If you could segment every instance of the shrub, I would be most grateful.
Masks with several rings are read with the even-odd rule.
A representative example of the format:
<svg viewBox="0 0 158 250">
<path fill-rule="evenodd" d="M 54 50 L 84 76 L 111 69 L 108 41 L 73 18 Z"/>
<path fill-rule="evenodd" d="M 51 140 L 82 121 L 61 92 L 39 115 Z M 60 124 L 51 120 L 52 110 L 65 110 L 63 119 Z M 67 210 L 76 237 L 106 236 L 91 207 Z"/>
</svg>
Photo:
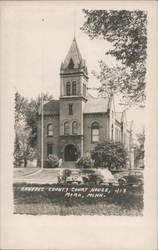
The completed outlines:
<svg viewBox="0 0 158 250">
<path fill-rule="evenodd" d="M 127 161 L 127 152 L 124 146 L 124 145 L 119 142 L 107 141 L 103 142 L 98 144 L 91 153 L 92 157 L 92 158 L 94 161 L 94 165 L 95 167 L 99 167 L 108 168 L 110 171 L 112 168 L 116 169 L 120 169 L 124 167 L 126 167 Z"/>
<path fill-rule="evenodd" d="M 48 157 L 47 164 L 48 162 L 47 166 L 51 168 L 55 168 L 58 167 L 59 163 L 59 159 L 58 156 L 57 156 L 54 154 L 50 154 Z"/>
<path fill-rule="evenodd" d="M 91 158 L 91 156 L 87 154 L 88 155 L 85 155 L 78 160 L 76 164 L 77 167 L 82 168 L 92 168 L 94 166 L 94 162 Z"/>
</svg>

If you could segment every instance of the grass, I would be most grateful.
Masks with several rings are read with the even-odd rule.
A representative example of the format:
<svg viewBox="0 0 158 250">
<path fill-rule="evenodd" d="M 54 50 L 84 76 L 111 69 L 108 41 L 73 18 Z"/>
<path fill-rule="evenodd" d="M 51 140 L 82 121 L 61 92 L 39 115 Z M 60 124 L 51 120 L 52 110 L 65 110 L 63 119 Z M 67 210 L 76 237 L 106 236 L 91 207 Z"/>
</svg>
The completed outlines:
<svg viewBox="0 0 158 250">
<path fill-rule="evenodd" d="M 91 198 L 93 197 L 87 198 L 86 193 L 84 199 L 80 198 L 76 198 L 72 197 L 66 198 L 63 192 L 48 192 L 48 188 L 59 187 L 65 187 L 58 184 L 34 184 L 18 183 L 14 185 L 14 200 L 15 204 L 14 209 L 14 213 L 19 214 L 25 214 L 40 215 L 44 214 L 49 215 L 116 215 L 137 216 L 141 216 L 143 209 L 143 190 L 135 189 L 130 189 L 125 193 L 111 193 L 103 197 Z M 24 187 L 33 187 L 44 188 L 43 192 L 20 191 Z M 88 191 L 92 188 L 88 186 Z"/>
</svg>

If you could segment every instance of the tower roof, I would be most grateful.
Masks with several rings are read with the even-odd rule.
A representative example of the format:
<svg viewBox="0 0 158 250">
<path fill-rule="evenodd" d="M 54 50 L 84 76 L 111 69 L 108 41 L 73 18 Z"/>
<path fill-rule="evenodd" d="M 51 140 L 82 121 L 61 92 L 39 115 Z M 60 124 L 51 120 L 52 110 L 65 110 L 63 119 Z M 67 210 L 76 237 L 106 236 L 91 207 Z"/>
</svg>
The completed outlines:
<svg viewBox="0 0 158 250">
<path fill-rule="evenodd" d="M 63 70 L 68 69 L 84 69 L 86 72 L 87 70 L 85 63 L 85 60 L 83 60 L 76 40 L 74 36 L 74 38 L 71 45 L 69 50 L 64 61 L 61 66 L 62 71 Z"/>
</svg>

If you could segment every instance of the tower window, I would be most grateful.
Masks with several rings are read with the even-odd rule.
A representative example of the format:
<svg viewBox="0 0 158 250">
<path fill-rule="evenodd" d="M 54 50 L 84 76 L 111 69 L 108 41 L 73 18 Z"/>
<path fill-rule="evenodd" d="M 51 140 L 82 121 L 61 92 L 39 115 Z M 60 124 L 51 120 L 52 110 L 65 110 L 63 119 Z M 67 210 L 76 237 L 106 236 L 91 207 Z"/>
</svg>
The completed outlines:
<svg viewBox="0 0 158 250">
<path fill-rule="evenodd" d="M 53 125 L 52 124 L 48 124 L 47 129 L 47 136 L 53 136 Z"/>
<path fill-rule="evenodd" d="M 73 104 L 69 104 L 69 115 L 73 115 Z"/>
<path fill-rule="evenodd" d="M 66 122 L 64 124 L 64 135 L 69 135 L 69 124 L 70 123 Z"/>
<path fill-rule="evenodd" d="M 76 83 L 75 80 L 72 84 L 72 95 L 76 95 Z"/>
<path fill-rule="evenodd" d="M 99 126 L 98 122 L 93 122 L 91 128 L 91 138 L 92 142 L 98 142 L 99 140 Z"/>
<path fill-rule="evenodd" d="M 66 85 L 66 95 L 69 96 L 71 95 L 71 87 L 70 82 L 67 82 Z"/>
<path fill-rule="evenodd" d="M 48 155 L 53 154 L 53 144 L 47 144 L 47 156 L 50 156 Z"/>
<path fill-rule="evenodd" d="M 78 124 L 75 120 L 72 124 L 72 134 L 74 135 L 78 134 Z"/>
<path fill-rule="evenodd" d="M 73 69 L 74 67 L 74 63 L 71 57 L 68 67 L 69 69 Z"/>
</svg>

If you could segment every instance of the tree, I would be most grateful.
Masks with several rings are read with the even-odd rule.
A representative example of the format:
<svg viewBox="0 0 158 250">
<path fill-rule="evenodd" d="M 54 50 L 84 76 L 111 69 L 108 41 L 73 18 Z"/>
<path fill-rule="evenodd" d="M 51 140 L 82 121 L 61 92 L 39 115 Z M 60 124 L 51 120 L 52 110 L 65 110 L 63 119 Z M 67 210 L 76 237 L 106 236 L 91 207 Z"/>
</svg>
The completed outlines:
<svg viewBox="0 0 158 250">
<path fill-rule="evenodd" d="M 22 153 L 20 148 L 20 144 L 18 135 L 16 134 L 15 138 L 14 147 L 14 167 L 15 167 L 17 168 L 22 166 L 23 160 Z"/>
<path fill-rule="evenodd" d="M 132 100 L 132 102 L 137 104 L 143 102 L 145 99 L 145 92 L 144 94 L 145 87 L 146 61 L 147 51 L 146 53 L 147 45 L 147 13 L 143 11 L 135 11 L 119 10 L 121 11 L 111 10 L 108 11 L 104 10 L 90 10 L 84 9 L 83 11 L 85 15 L 85 22 L 81 28 L 91 39 L 98 38 L 105 39 L 113 45 L 113 49 L 112 49 L 105 53 L 113 56 L 122 63 L 122 70 L 128 69 L 128 73 L 131 84 L 127 80 L 127 86 L 125 82 L 123 86 L 127 88 L 127 97 Z M 118 81 L 117 85 L 118 89 L 120 84 Z M 133 84 L 135 85 L 133 88 Z"/>
<path fill-rule="evenodd" d="M 112 168 L 120 169 L 121 168 L 126 167 L 127 159 L 127 152 L 123 144 L 119 142 L 107 141 L 100 143 L 92 150 L 91 154 L 92 158 L 94 161 L 94 167 L 99 167 L 108 168 L 109 170 Z"/>
<path fill-rule="evenodd" d="M 145 139 L 145 131 L 142 132 L 144 133 L 138 133 L 137 136 L 137 140 L 138 138 L 139 146 L 138 144 L 135 148 L 135 165 L 141 164 L 144 168 L 144 157 L 145 151 L 144 147 Z"/>
<path fill-rule="evenodd" d="M 86 154 L 78 160 L 76 164 L 78 166 L 76 167 L 83 168 L 92 168 L 94 165 L 94 161 L 92 159 L 90 154 Z"/>
<path fill-rule="evenodd" d="M 42 102 L 42 98 L 43 100 L 43 102 L 49 101 L 53 99 L 53 96 L 48 94 L 49 93 L 46 93 L 41 96 L 39 96 L 35 99 L 31 99 L 28 104 L 27 110 L 26 110 L 25 114 L 27 126 L 28 126 L 32 129 L 31 130 L 29 141 L 30 145 L 34 148 L 36 148 L 37 140 L 37 126 L 38 118 L 37 113 Z"/>
<path fill-rule="evenodd" d="M 35 155 L 35 151 L 33 147 L 32 148 L 29 142 L 30 135 L 31 129 L 24 124 L 22 126 L 22 124 L 17 128 L 17 132 L 16 130 L 19 146 L 19 150 L 15 152 L 17 153 L 18 151 L 20 154 L 21 160 L 21 164 L 23 161 L 24 167 L 27 167 L 27 164 L 28 160 L 33 160 Z"/>
<path fill-rule="evenodd" d="M 15 131 L 16 137 L 15 135 L 14 154 L 14 166 L 18 167 L 22 166 L 21 165 L 23 161 L 25 168 L 28 160 L 32 160 L 36 155 L 37 135 L 37 113 L 39 108 L 41 104 L 41 96 L 39 96 L 35 99 L 28 100 L 27 98 L 23 97 L 20 93 L 16 92 L 15 95 Z M 53 98 L 50 94 L 49 96 L 47 93 L 42 95 L 44 96 L 42 97 L 43 101 L 47 101 L 52 99 Z"/>
</svg>

